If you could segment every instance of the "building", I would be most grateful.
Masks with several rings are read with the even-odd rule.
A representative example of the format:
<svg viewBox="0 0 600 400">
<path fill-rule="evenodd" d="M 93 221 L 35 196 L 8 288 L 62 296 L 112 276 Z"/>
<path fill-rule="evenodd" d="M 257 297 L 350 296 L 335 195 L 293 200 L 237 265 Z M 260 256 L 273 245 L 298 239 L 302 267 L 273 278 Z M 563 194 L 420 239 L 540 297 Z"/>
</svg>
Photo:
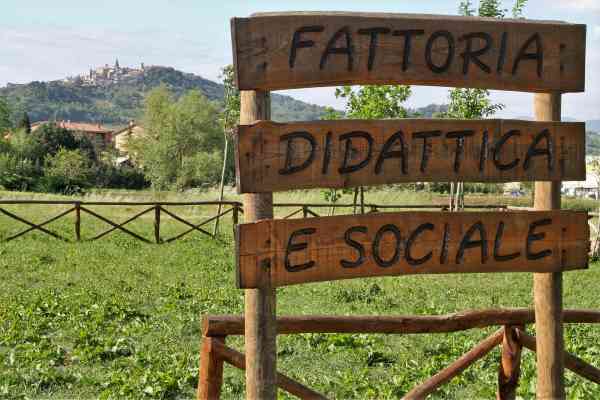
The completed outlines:
<svg viewBox="0 0 600 400">
<path fill-rule="evenodd" d="M 143 135 L 144 131 L 143 127 L 133 121 L 130 121 L 127 127 L 120 130 L 115 131 L 113 134 L 113 145 L 118 151 L 120 155 L 124 156 L 128 155 L 128 150 L 127 146 L 130 138 Z"/>
<path fill-rule="evenodd" d="M 76 122 L 66 121 L 56 121 L 56 125 L 62 128 L 72 131 L 76 137 L 86 136 L 92 142 L 97 149 L 101 150 L 105 150 L 113 146 L 113 137 L 114 131 L 97 123 Z M 39 122 L 33 123 L 31 128 L 33 132 L 40 128 L 42 125 L 50 123 L 49 121 L 43 121 Z"/>
<path fill-rule="evenodd" d="M 142 63 L 140 68 L 121 67 L 117 58 L 113 66 L 106 65 L 94 68 L 90 68 L 89 72 L 75 77 L 66 78 L 65 82 L 86 86 L 101 86 L 119 82 L 123 80 L 138 77 L 144 74 L 145 70 L 144 62 Z"/>
</svg>

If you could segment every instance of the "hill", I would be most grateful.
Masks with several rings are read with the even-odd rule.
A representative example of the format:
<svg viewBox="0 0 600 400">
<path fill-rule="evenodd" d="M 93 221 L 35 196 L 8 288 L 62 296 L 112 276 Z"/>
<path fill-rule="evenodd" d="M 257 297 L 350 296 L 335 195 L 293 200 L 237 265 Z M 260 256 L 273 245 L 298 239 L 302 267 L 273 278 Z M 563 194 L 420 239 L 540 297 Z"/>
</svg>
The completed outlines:
<svg viewBox="0 0 600 400">
<path fill-rule="evenodd" d="M 144 73 L 118 82 L 105 85 L 86 85 L 78 80 L 65 80 L 46 82 L 33 82 L 26 84 L 10 84 L 0 89 L 0 96 L 7 98 L 13 111 L 14 118 L 19 118 L 26 110 L 32 121 L 50 120 L 48 119 L 100 122 L 107 124 L 122 124 L 139 118 L 145 93 L 161 84 L 165 84 L 178 96 L 191 89 L 198 89 L 211 100 L 216 101 L 222 100 L 224 92 L 223 85 L 190 73 L 185 73 L 170 67 L 153 66 L 146 68 Z M 325 111 L 324 107 L 310 104 L 283 95 L 272 94 L 272 107 L 273 119 L 279 121 L 304 120 L 318 119 Z"/>
</svg>

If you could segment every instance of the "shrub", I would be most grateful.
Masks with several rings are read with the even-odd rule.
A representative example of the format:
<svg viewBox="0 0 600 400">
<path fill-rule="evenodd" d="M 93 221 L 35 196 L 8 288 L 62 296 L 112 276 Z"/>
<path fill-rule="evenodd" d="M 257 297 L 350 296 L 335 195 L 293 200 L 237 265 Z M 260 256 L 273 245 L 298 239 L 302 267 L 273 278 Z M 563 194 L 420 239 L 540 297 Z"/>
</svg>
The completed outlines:
<svg viewBox="0 0 600 400">
<path fill-rule="evenodd" d="M 23 191 L 30 190 L 34 185 L 39 175 L 39 171 L 30 160 L 20 158 L 14 154 L 4 153 L 0 153 L 0 186 L 10 190 L 18 190 Z"/>
<path fill-rule="evenodd" d="M 79 150 L 68 150 L 61 147 L 55 155 L 51 155 L 46 158 L 46 165 L 44 171 L 44 180 L 43 187 L 46 191 L 55 192 L 66 194 L 77 194 L 83 192 L 84 188 L 91 186 L 91 181 L 93 176 L 89 159 Z"/>
<path fill-rule="evenodd" d="M 125 189 L 140 190 L 148 187 L 150 183 L 149 182 L 141 170 L 130 166 L 116 166 L 105 163 L 101 163 L 94 169 L 95 181 L 95 186 L 98 187 L 120 189 Z"/>
</svg>

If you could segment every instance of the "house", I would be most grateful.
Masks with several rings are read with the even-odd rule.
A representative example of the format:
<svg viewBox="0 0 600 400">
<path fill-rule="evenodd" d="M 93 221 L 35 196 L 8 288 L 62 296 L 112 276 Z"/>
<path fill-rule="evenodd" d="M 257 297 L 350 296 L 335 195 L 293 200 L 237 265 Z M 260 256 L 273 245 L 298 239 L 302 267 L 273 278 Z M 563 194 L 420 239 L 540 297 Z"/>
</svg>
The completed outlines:
<svg viewBox="0 0 600 400">
<path fill-rule="evenodd" d="M 131 120 L 128 125 L 124 128 L 120 130 L 115 131 L 113 134 L 114 141 L 113 145 L 118 151 L 122 155 L 128 155 L 128 150 L 127 146 L 130 138 L 143 135 L 144 131 L 143 127 Z"/>
<path fill-rule="evenodd" d="M 72 131 L 76 137 L 87 136 L 97 149 L 104 150 L 112 146 L 113 136 L 113 130 L 103 126 L 98 123 L 73 122 L 69 121 L 59 121 L 55 122 L 57 126 Z M 33 133 L 43 125 L 51 122 L 48 121 L 40 121 L 32 124 L 31 128 Z"/>
</svg>

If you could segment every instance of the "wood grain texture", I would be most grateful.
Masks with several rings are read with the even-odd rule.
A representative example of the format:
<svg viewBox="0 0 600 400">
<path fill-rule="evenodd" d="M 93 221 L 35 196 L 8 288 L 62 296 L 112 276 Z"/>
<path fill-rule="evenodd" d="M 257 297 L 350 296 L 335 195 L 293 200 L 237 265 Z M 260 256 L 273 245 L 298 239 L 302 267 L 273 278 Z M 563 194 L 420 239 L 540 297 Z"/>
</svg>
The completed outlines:
<svg viewBox="0 0 600 400">
<path fill-rule="evenodd" d="M 245 346 L 247 354 L 246 359 L 246 398 L 250 400 L 275 400 L 277 395 L 276 380 L 276 363 L 277 359 L 276 348 L 276 296 L 275 289 L 271 284 L 269 274 L 259 273 L 261 284 L 254 289 L 245 290 Z M 270 93 L 262 91 L 241 91 L 241 101 L 240 122 L 245 123 L 252 123 L 257 120 L 270 118 Z M 243 199 L 245 220 L 249 222 L 273 218 L 273 200 L 271 192 L 262 194 L 246 194 Z"/>
<path fill-rule="evenodd" d="M 277 319 L 277 334 L 328 333 L 370 333 L 393 334 L 446 333 L 500 325 L 525 325 L 535 322 L 534 310 L 525 308 L 492 309 L 468 310 L 450 314 L 419 316 L 410 315 L 388 316 L 342 316 L 320 315 L 282 316 Z M 207 315 L 202 322 L 202 335 L 210 336 L 244 335 L 244 316 L 222 315 Z M 564 311 L 564 323 L 600 323 L 600 310 L 570 309 Z"/>
<path fill-rule="evenodd" d="M 546 180 L 585 180 L 585 124 L 500 120 L 399 119 L 395 120 L 345 120 L 281 123 L 263 121 L 250 125 L 239 125 L 236 141 L 237 188 L 241 192 L 264 192 L 306 188 L 326 187 L 337 188 L 419 181 L 463 181 L 500 182 Z"/>
<path fill-rule="evenodd" d="M 197 400 L 212 400 L 220 398 L 223 381 L 223 361 L 218 353 L 216 346 L 219 345 L 224 346 L 226 337 L 203 337 L 201 347 L 200 362 L 199 379 L 197 391 Z"/>
<path fill-rule="evenodd" d="M 522 345 L 518 342 L 517 337 L 516 327 L 505 325 L 504 329 L 504 333 L 502 341 L 501 357 L 498 375 L 498 389 L 496 397 L 497 400 L 515 400 L 520 374 L 521 355 Z M 519 329 L 524 330 L 524 326 L 520 326 Z"/>
<path fill-rule="evenodd" d="M 589 232 L 587 213 L 570 211 L 550 212 L 464 212 L 456 213 L 422 212 L 389 213 L 312 218 L 305 220 L 272 220 L 238 226 L 238 243 L 237 266 L 240 288 L 252 288 L 260 285 L 260 275 L 268 271 L 273 286 L 362 277 L 414 274 L 481 272 L 544 272 L 586 268 L 588 260 Z"/>
<path fill-rule="evenodd" d="M 537 345 L 538 349 L 536 354 L 537 368 L 537 376 L 536 395 L 538 399 L 566 399 L 564 380 L 564 339 L 562 315 L 563 305 L 563 283 L 562 272 L 553 273 L 534 274 L 534 300 L 536 316 Z M 560 93 L 542 93 L 534 95 L 534 109 L 535 119 L 539 121 L 561 121 L 562 98 Z M 556 210 L 561 208 L 561 182 L 535 182 L 534 206 L 535 210 Z"/>
<path fill-rule="evenodd" d="M 234 60 L 238 86 L 242 90 L 256 89 L 271 90 L 349 84 L 406 84 L 469 87 L 538 92 L 555 90 L 580 92 L 584 90 L 586 26 L 559 22 L 428 15 L 358 13 L 283 13 L 256 14 L 248 18 L 233 18 L 231 22 Z"/>
</svg>

